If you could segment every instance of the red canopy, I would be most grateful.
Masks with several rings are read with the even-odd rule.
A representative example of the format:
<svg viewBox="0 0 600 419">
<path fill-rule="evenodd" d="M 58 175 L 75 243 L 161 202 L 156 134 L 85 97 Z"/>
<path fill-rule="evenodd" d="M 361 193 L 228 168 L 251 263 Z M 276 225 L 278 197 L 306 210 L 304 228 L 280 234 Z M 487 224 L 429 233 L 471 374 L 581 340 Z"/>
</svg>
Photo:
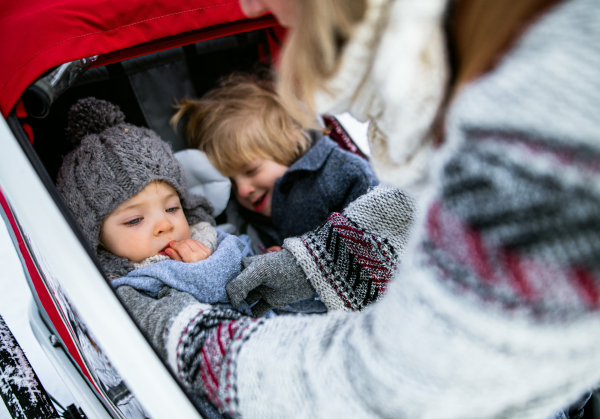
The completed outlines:
<svg viewBox="0 0 600 419">
<path fill-rule="evenodd" d="M 110 54 L 100 57 L 101 64 L 121 60 L 149 52 L 234 33 L 275 25 L 275 20 L 270 17 L 250 21 L 245 20 L 237 0 L 20 0 L 16 1 L 3 1 L 0 11 L 0 55 L 0 111 L 6 117 L 26 88 L 46 71 L 63 63 L 95 55 Z"/>
</svg>

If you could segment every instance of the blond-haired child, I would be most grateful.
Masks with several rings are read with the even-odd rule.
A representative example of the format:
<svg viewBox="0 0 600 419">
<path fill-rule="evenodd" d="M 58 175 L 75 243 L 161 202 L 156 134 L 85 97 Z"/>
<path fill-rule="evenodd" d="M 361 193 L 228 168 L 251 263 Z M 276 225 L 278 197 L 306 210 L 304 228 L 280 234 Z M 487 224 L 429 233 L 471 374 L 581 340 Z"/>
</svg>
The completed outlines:
<svg viewBox="0 0 600 419">
<path fill-rule="evenodd" d="M 231 179 L 240 214 L 255 228 L 266 246 L 280 246 L 287 237 L 299 236 L 325 222 L 331 213 L 341 211 L 351 202 L 379 183 L 368 162 L 360 157 L 339 148 L 331 139 L 317 131 L 306 131 L 291 116 L 270 82 L 252 76 L 234 75 L 225 80 L 216 88 L 198 100 L 183 100 L 173 120 L 174 125 L 185 116 L 185 135 L 190 146 L 203 150 L 216 168 Z"/>
</svg>

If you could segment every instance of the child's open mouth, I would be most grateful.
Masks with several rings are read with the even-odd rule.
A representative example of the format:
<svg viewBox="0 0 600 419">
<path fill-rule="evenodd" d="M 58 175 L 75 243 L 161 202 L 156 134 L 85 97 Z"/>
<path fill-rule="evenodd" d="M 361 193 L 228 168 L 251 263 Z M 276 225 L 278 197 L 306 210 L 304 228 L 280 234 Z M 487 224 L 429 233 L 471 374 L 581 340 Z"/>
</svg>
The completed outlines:
<svg viewBox="0 0 600 419">
<path fill-rule="evenodd" d="M 263 210 L 267 202 L 267 198 L 268 192 L 267 192 L 258 199 L 252 203 L 256 212 L 259 212 Z"/>
<path fill-rule="evenodd" d="M 161 255 L 168 256 L 166 252 L 165 251 L 168 247 L 169 249 L 169 245 L 167 245 L 158 253 Z"/>
</svg>

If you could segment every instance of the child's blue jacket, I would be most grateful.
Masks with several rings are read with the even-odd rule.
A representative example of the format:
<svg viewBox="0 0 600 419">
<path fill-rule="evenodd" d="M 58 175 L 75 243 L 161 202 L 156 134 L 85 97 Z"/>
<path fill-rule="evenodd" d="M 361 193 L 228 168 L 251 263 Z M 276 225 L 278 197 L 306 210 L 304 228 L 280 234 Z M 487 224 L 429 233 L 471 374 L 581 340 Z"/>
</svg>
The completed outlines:
<svg viewBox="0 0 600 419">
<path fill-rule="evenodd" d="M 299 159 L 275 182 L 272 199 L 270 218 L 238 206 L 240 213 L 259 233 L 261 238 L 266 246 L 281 245 L 285 238 L 300 236 L 325 222 L 331 213 L 340 212 L 351 202 L 379 183 L 369 163 L 361 157 L 339 148 L 333 140 L 317 131 L 312 131 L 313 146 Z"/>
</svg>

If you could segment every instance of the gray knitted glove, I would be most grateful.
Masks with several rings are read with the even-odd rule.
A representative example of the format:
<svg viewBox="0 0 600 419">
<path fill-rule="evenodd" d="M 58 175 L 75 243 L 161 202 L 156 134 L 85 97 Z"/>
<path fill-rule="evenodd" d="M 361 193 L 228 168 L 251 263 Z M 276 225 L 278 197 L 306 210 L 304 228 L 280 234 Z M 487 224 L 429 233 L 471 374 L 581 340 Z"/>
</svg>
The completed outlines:
<svg viewBox="0 0 600 419">
<path fill-rule="evenodd" d="M 228 283 L 226 289 L 233 307 L 238 307 L 245 298 L 250 305 L 257 300 L 262 307 L 259 311 L 264 311 L 265 304 L 258 300 L 262 298 L 269 306 L 281 308 L 289 303 L 305 299 L 314 295 L 315 291 L 302 269 L 288 250 L 284 249 L 280 251 L 242 259 L 242 267 L 245 268 L 239 276 Z M 255 309 L 253 313 L 257 314 Z"/>
<path fill-rule="evenodd" d="M 164 333 L 172 321 L 183 308 L 190 304 L 199 302 L 188 293 L 178 291 L 166 286 L 159 292 L 158 299 L 151 298 L 141 293 L 128 285 L 122 285 L 117 288 L 116 292 L 145 335 L 147 337 L 163 359 L 167 359 L 164 337 Z"/>
</svg>

